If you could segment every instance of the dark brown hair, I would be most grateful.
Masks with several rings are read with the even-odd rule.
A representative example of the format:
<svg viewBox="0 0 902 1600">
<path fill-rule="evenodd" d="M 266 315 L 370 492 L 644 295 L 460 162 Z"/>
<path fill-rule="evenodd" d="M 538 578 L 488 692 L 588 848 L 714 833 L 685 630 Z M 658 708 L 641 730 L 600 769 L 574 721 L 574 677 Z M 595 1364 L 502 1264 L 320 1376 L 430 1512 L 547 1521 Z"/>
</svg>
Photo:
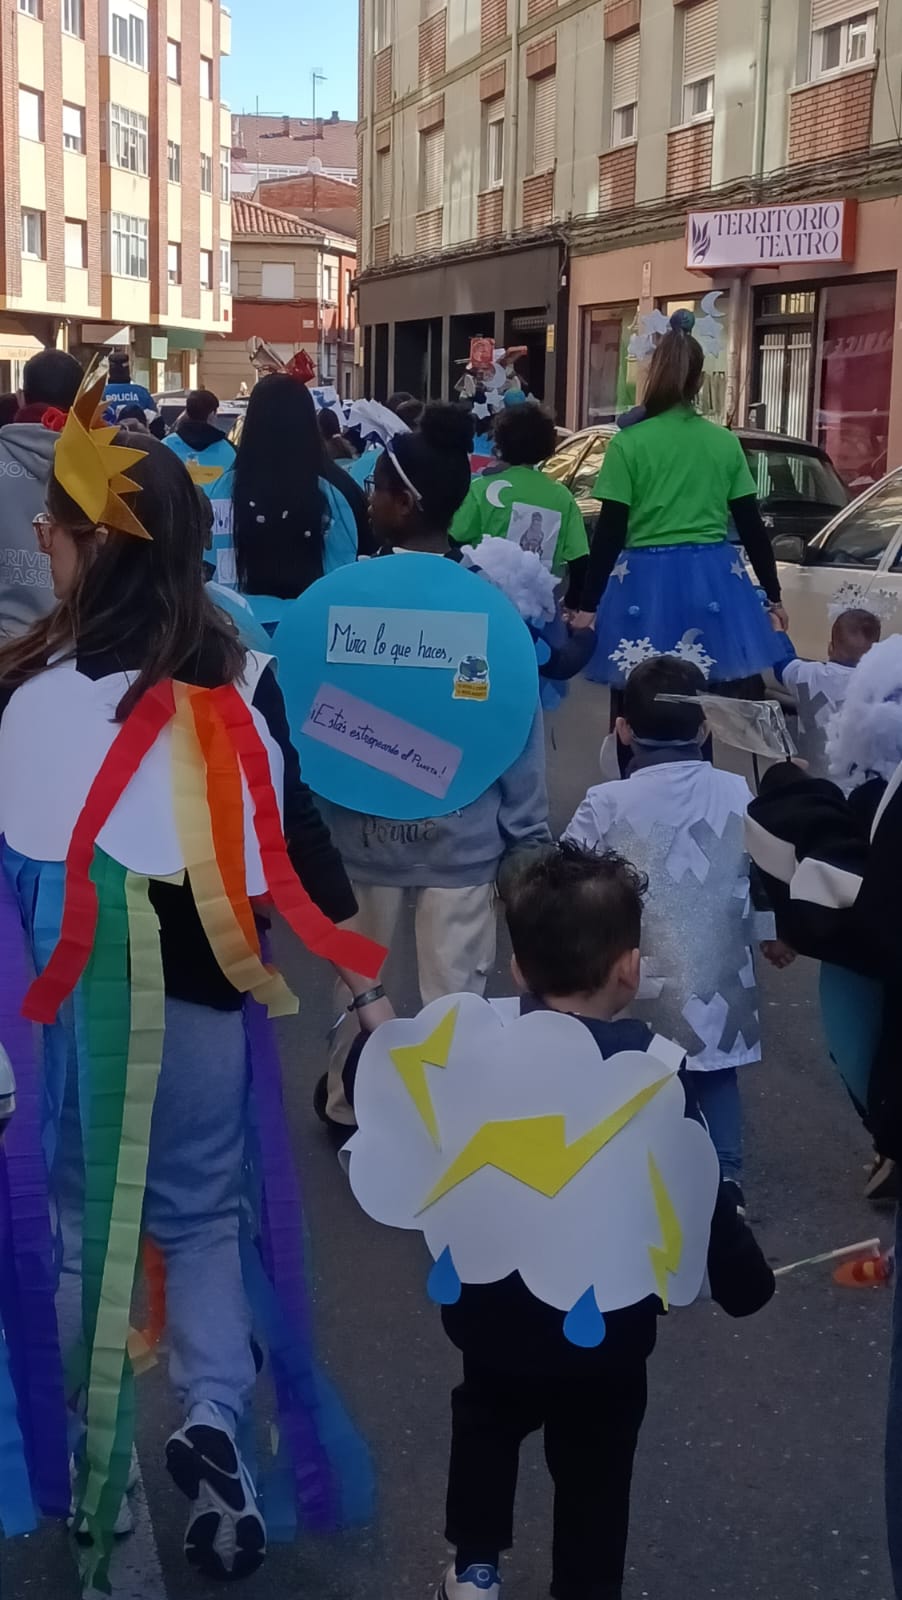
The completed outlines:
<svg viewBox="0 0 902 1600">
<path fill-rule="evenodd" d="M 652 417 L 659 415 L 681 404 L 692 404 L 697 396 L 702 382 L 704 363 L 704 353 L 699 343 L 690 333 L 677 329 L 673 329 L 661 338 L 652 356 L 643 401 L 647 416 Z"/>
<path fill-rule="evenodd" d="M 554 454 L 556 442 L 555 423 L 550 411 L 532 401 L 522 404 L 506 407 L 495 417 L 493 435 L 496 451 L 501 460 L 510 465 L 537 465 Z"/>
<path fill-rule="evenodd" d="M 650 658 L 636 666 L 628 677 L 624 693 L 623 716 L 637 738 L 668 743 L 688 743 L 696 738 L 704 720 L 702 708 L 683 703 L 675 703 L 659 698 L 666 695 L 694 697 L 705 691 L 706 681 L 699 667 L 694 663 L 671 656 L 664 655 Z"/>
<path fill-rule="evenodd" d="M 184 676 L 209 688 L 236 681 L 244 671 L 245 651 L 229 618 L 210 601 L 204 589 L 202 566 L 205 532 L 195 487 L 178 456 L 148 435 L 140 441 L 146 457 L 129 469 L 129 475 L 141 488 L 128 502 L 152 538 L 147 540 L 112 529 L 102 543 L 96 537 L 97 531 L 52 474 L 48 484 L 47 505 L 52 518 L 72 535 L 78 548 L 78 572 L 71 593 L 48 615 L 22 636 L 0 647 L 0 688 L 15 688 L 43 671 L 52 655 L 64 659 L 111 653 L 139 675 L 117 708 L 117 719 L 123 721 L 145 691 L 164 680 Z M 135 435 L 123 432 L 117 442 L 134 448 Z"/>
<path fill-rule="evenodd" d="M 647 889 L 647 880 L 632 864 L 614 852 L 595 853 L 566 840 L 535 856 L 515 877 L 506 899 L 507 920 L 516 961 L 531 992 L 540 998 L 597 993 L 605 985 L 618 958 L 640 945 L 643 896 Z"/>
<path fill-rule="evenodd" d="M 881 622 L 874 613 L 858 608 L 849 608 L 841 613 L 834 622 L 831 633 L 831 644 L 834 651 L 841 654 L 847 664 L 856 664 L 881 638 Z"/>
<path fill-rule="evenodd" d="M 218 411 L 219 403 L 218 397 L 211 391 L 204 389 L 197 389 L 188 394 L 185 405 L 185 413 L 192 421 L 205 422 Z"/>
</svg>

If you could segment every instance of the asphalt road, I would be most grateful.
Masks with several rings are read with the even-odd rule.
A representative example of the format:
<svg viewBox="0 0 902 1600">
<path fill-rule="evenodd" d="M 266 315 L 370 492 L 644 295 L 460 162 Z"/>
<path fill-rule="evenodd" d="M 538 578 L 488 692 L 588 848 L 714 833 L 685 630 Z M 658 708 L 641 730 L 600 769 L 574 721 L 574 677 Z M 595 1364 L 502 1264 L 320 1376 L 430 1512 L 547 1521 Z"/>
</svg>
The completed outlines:
<svg viewBox="0 0 902 1600">
<path fill-rule="evenodd" d="M 774 1304 L 758 1317 L 739 1324 L 702 1304 L 664 1320 L 650 1371 L 651 1408 L 639 1447 L 626 1600 L 756 1600 L 891 1600 L 882 1515 L 882 1430 L 891 1296 L 886 1290 L 850 1291 L 834 1287 L 828 1268 L 813 1268 L 783 1280 Z M 318 1600 L 430 1600 L 446 1554 L 442 1536 L 449 1393 L 458 1365 L 423 1287 L 429 1262 L 421 1239 L 381 1229 L 357 1210 L 309 1104 L 330 1016 L 329 981 L 315 963 L 285 947 L 281 957 L 302 998 L 301 1016 L 283 1027 L 287 1103 L 310 1224 L 321 1354 L 373 1448 L 379 1481 L 379 1510 L 372 1528 L 327 1540 L 273 1548 L 264 1570 L 237 1591 L 250 1600 L 271 1596 Z M 765 973 L 763 988 L 764 1063 L 743 1070 L 750 1216 L 774 1265 L 891 1230 L 891 1216 L 871 1209 L 861 1197 L 869 1146 L 822 1051 L 815 1002 L 814 968 L 800 961 L 789 974 Z M 163 1442 L 177 1418 L 161 1371 L 141 1379 L 139 1449 L 150 1514 L 117 1557 L 115 1592 L 120 1600 L 210 1600 L 223 1591 L 190 1575 L 181 1555 L 184 1507 L 161 1467 Z M 594 776 L 606 705 L 600 690 L 581 683 L 548 729 L 553 822 L 563 826 Z M 539 1600 L 548 1593 L 550 1495 L 539 1448 L 533 1440 L 524 1452 L 515 1552 L 506 1566 L 506 1600 Z M 52 1529 L 0 1550 L 0 1591 L 6 1600 L 73 1600 L 77 1593 L 64 1535 Z M 414 1006 L 410 948 L 396 951 L 394 992 L 398 1006 Z M 503 957 L 494 976 L 493 993 L 510 993 Z"/>
</svg>

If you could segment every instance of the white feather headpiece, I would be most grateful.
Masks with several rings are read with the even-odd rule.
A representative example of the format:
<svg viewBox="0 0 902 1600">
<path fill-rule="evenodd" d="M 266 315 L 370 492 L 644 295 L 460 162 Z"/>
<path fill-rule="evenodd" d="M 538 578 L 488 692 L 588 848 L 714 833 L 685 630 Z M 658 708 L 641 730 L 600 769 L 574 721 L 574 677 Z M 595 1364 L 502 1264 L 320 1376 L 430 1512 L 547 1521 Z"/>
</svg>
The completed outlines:
<svg viewBox="0 0 902 1600">
<path fill-rule="evenodd" d="M 831 773 L 844 780 L 852 775 L 861 783 L 869 776 L 878 775 L 889 780 L 902 760 L 902 635 L 893 635 L 871 648 L 854 670 L 844 704 L 831 717 L 827 732 L 827 752 Z"/>
</svg>

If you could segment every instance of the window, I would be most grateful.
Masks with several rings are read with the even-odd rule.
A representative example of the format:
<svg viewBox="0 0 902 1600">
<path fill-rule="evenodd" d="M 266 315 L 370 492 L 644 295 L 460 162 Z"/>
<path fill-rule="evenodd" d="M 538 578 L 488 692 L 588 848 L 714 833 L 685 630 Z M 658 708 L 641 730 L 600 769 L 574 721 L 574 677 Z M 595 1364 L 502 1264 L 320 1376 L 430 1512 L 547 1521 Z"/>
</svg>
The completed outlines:
<svg viewBox="0 0 902 1600">
<path fill-rule="evenodd" d="M 201 152 L 200 161 L 200 184 L 201 192 L 205 194 L 212 194 L 213 186 L 213 165 L 211 156 Z"/>
<path fill-rule="evenodd" d="M 444 125 L 420 133 L 419 211 L 426 211 L 437 208 L 443 204 L 444 176 Z"/>
<path fill-rule="evenodd" d="M 18 0 L 18 11 L 35 19 L 40 19 L 41 13 L 40 0 Z"/>
<path fill-rule="evenodd" d="M 19 87 L 18 96 L 19 118 L 19 133 L 22 138 L 40 142 L 44 137 L 44 115 L 43 94 L 31 89 Z"/>
<path fill-rule="evenodd" d="M 708 119 L 713 113 L 718 21 L 718 0 L 703 0 L 684 13 L 683 28 L 682 121 L 687 122 Z"/>
<path fill-rule="evenodd" d="M 176 142 L 168 141 L 167 151 L 168 155 L 168 178 L 169 182 L 177 184 L 181 183 L 181 146 Z"/>
<path fill-rule="evenodd" d="M 230 165 L 231 153 L 228 147 L 221 147 L 220 154 L 220 198 L 222 202 L 229 202 L 231 197 L 231 188 Z"/>
<path fill-rule="evenodd" d="M 381 50 L 389 43 L 389 33 L 388 20 L 390 0 L 375 0 L 374 11 L 374 37 L 373 46 L 375 53 Z"/>
<path fill-rule="evenodd" d="M 376 222 L 381 223 L 389 220 L 391 215 L 392 187 L 391 149 L 377 152 L 376 189 Z"/>
<path fill-rule="evenodd" d="M 530 80 L 530 115 L 531 147 L 530 174 L 536 174 L 551 171 L 555 165 L 556 149 L 556 77 L 553 71 Z"/>
<path fill-rule="evenodd" d="M 148 279 L 148 223 L 146 219 L 113 212 L 111 219 L 111 271 L 113 275 L 141 279 Z"/>
<path fill-rule="evenodd" d="M 263 299 L 286 300 L 293 300 L 295 291 L 293 263 L 263 263 L 261 277 L 261 295 Z"/>
<path fill-rule="evenodd" d="M 212 86 L 213 80 L 212 65 L 212 61 L 208 58 L 202 56 L 200 59 L 200 93 L 202 98 L 208 99 L 212 99 Z"/>
<path fill-rule="evenodd" d="M 182 282 L 181 273 L 181 247 L 179 243 L 168 242 L 167 251 L 167 268 L 168 284 L 173 285 L 178 285 Z"/>
<path fill-rule="evenodd" d="M 86 265 L 86 224 L 82 221 L 65 219 L 65 228 L 64 257 L 66 268 L 72 268 L 83 269 Z"/>
<path fill-rule="evenodd" d="M 221 244 L 219 248 L 219 284 L 222 289 L 231 290 L 231 248 L 229 244 Z"/>
<path fill-rule="evenodd" d="M 144 115 L 126 107 L 110 105 L 110 161 L 112 165 L 140 175 L 148 175 L 148 120 Z"/>
<path fill-rule="evenodd" d="M 62 26 L 65 33 L 80 39 L 84 37 L 83 0 L 63 0 L 63 17 Z"/>
<path fill-rule="evenodd" d="M 902 483 L 898 475 L 893 475 L 839 523 L 825 545 L 809 547 L 808 560 L 811 564 L 875 569 L 902 525 Z"/>
<path fill-rule="evenodd" d="M 352 292 L 353 274 L 351 270 L 345 270 L 345 308 L 347 313 L 350 307 L 352 296 Z"/>
<path fill-rule="evenodd" d="M 45 212 L 23 208 L 21 215 L 22 225 L 22 256 L 34 259 L 45 260 Z"/>
<path fill-rule="evenodd" d="M 485 127 L 483 157 L 483 189 L 488 190 L 503 186 L 504 170 L 504 95 L 486 103 L 484 110 Z"/>
<path fill-rule="evenodd" d="M 212 251 L 203 248 L 200 252 L 200 282 L 201 288 L 209 290 L 213 288 L 213 262 Z"/>
<path fill-rule="evenodd" d="M 635 141 L 637 134 L 637 124 L 640 50 L 640 34 L 636 32 L 614 42 L 612 50 L 612 119 L 611 144 L 615 146 Z"/>
<path fill-rule="evenodd" d="M 84 153 L 85 147 L 85 111 L 83 107 L 64 103 L 62 112 L 63 124 L 63 143 L 66 150 L 78 153 Z"/>
<path fill-rule="evenodd" d="M 110 54 L 127 63 L 142 69 L 146 69 L 146 24 L 145 15 L 135 12 L 122 13 L 110 12 Z"/>
<path fill-rule="evenodd" d="M 167 78 L 176 83 L 181 83 L 181 47 L 179 42 L 171 39 L 167 39 Z"/>
<path fill-rule="evenodd" d="M 813 0 L 812 11 L 812 49 L 811 72 L 813 77 L 823 76 L 873 59 L 876 52 L 877 9 L 852 13 L 854 0 Z"/>
<path fill-rule="evenodd" d="M 325 263 L 322 270 L 323 296 L 324 301 L 330 304 L 336 303 L 337 295 L 337 267 Z"/>
</svg>

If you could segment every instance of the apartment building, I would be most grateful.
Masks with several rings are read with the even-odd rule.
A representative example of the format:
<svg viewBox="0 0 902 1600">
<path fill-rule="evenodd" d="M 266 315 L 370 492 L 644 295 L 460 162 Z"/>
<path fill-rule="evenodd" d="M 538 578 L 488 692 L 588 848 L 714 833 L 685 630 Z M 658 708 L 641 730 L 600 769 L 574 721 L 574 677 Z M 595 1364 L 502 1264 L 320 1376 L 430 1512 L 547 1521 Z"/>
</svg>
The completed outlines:
<svg viewBox="0 0 902 1600">
<path fill-rule="evenodd" d="M 472 333 L 528 346 L 528 379 L 572 426 L 609 419 L 634 395 L 643 357 L 663 314 L 687 303 L 705 320 L 712 411 L 744 420 L 753 404 L 767 426 L 820 439 L 833 449 L 851 480 L 902 459 L 902 360 L 893 335 L 902 318 L 902 4 L 896 0 L 494 0 L 362 0 L 360 159 L 362 186 L 360 315 L 367 387 L 448 393 Z"/>
<path fill-rule="evenodd" d="M 0 168 L 4 180 L 0 212 L 0 388 L 15 387 L 26 357 L 46 342 L 63 343 L 82 357 L 109 341 L 131 346 L 133 375 L 153 390 L 194 382 L 206 332 L 228 330 L 231 318 L 230 114 L 220 99 L 220 62 L 230 49 L 230 15 L 218 0 L 12 0 L 0 9 Z"/>
<path fill-rule="evenodd" d="M 311 356 L 320 382 L 333 385 L 343 397 L 350 397 L 354 370 L 354 310 L 351 285 L 357 268 L 354 240 L 292 214 L 237 196 L 232 200 L 233 313 L 230 333 L 207 341 L 203 364 L 205 381 L 222 399 L 236 396 L 243 381 L 250 386 L 256 377 L 249 360 L 248 344 L 263 338 L 284 362 L 303 349 Z"/>
</svg>

